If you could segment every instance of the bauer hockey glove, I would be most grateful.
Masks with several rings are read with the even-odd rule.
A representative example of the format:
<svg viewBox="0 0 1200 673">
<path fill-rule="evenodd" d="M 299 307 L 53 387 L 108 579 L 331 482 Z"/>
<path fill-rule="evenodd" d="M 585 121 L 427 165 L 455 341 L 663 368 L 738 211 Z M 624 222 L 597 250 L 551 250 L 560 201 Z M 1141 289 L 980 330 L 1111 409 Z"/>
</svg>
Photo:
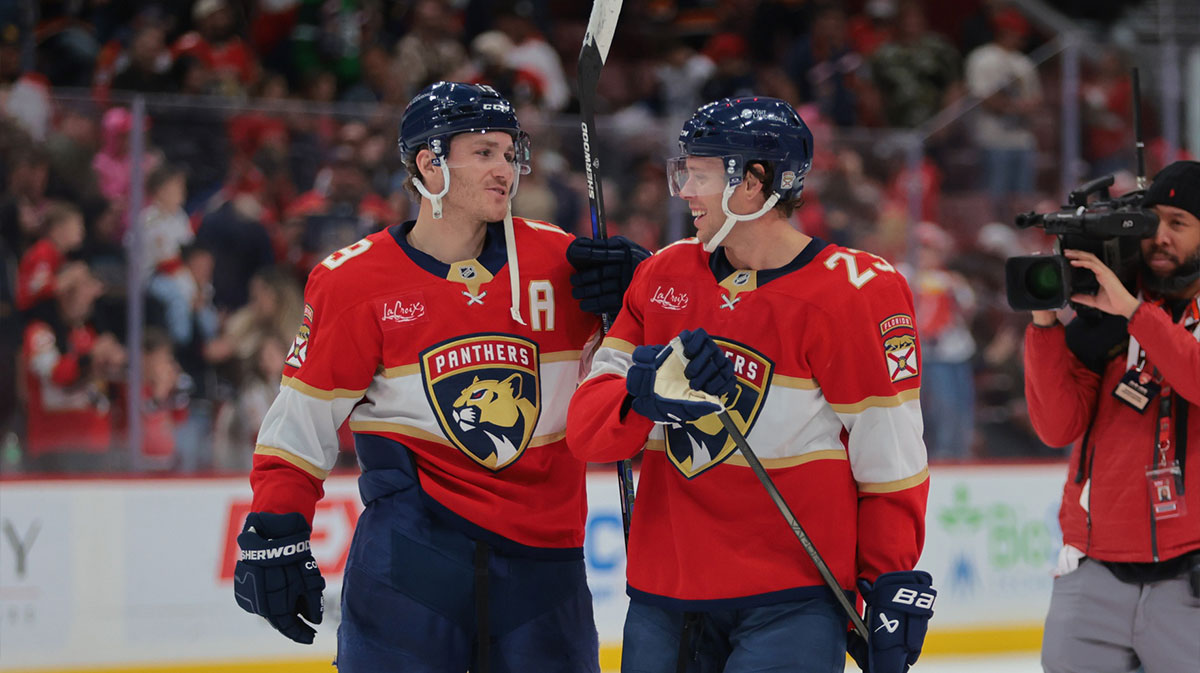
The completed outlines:
<svg viewBox="0 0 1200 673">
<path fill-rule="evenodd" d="M 932 588 L 932 578 L 928 572 L 914 570 L 886 573 L 879 576 L 874 584 L 862 579 L 858 580 L 858 587 L 866 605 L 866 623 L 870 636 L 870 642 L 864 642 L 859 634 L 853 630 L 848 633 L 848 651 L 864 673 L 905 673 L 917 660 L 920 655 L 937 591 Z"/>
<path fill-rule="evenodd" d="M 234 594 L 239 605 L 248 612 L 262 616 L 275 628 L 294 641 L 310 645 L 314 641 L 315 630 L 301 620 L 301 615 L 314 625 L 322 622 L 324 582 L 310 548 L 310 528 L 301 514 L 250 513 L 237 540 L 241 552 L 235 569 Z"/>
<path fill-rule="evenodd" d="M 627 392 L 631 396 L 633 409 L 650 420 L 661 423 L 686 423 L 724 409 L 719 397 L 733 390 L 733 365 L 702 328 L 692 332 L 685 331 L 665 346 L 639 346 L 633 353 L 633 364 L 627 374 Z M 696 355 L 694 359 L 688 357 L 689 348 Z"/>
<path fill-rule="evenodd" d="M 570 277 L 573 298 L 579 301 L 581 309 L 586 312 L 615 316 L 622 307 L 623 295 L 629 285 L 636 267 L 651 255 L 649 251 L 623 236 L 601 239 L 576 238 L 569 245 L 566 252 L 568 261 L 577 271 Z"/>
</svg>

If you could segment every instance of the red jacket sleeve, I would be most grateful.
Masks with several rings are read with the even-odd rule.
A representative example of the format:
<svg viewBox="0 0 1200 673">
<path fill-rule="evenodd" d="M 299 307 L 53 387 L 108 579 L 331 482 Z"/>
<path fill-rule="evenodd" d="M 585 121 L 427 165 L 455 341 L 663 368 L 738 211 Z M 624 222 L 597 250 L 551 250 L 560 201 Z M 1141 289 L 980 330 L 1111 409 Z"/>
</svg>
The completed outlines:
<svg viewBox="0 0 1200 673">
<path fill-rule="evenodd" d="M 1167 312 L 1143 302 L 1134 313 L 1129 324 L 1129 331 L 1145 351 L 1149 361 L 1157 365 L 1165 380 L 1178 394 L 1194 405 L 1200 405 L 1200 342 L 1186 329 L 1172 322 Z"/>
<path fill-rule="evenodd" d="M 1060 447 L 1070 444 L 1082 435 L 1095 412 L 1100 376 L 1085 367 L 1067 348 L 1065 328 L 1060 324 L 1050 327 L 1040 327 L 1030 323 L 1025 333 L 1025 392 L 1031 421 L 1039 438 L 1048 445 Z"/>
</svg>

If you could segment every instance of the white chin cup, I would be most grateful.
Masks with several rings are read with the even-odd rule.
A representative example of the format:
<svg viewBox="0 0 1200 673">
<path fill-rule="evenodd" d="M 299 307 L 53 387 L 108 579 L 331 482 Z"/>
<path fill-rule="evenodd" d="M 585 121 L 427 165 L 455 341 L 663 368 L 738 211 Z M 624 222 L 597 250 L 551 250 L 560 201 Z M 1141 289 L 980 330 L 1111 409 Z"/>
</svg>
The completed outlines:
<svg viewBox="0 0 1200 673">
<path fill-rule="evenodd" d="M 721 227 L 708 242 L 704 243 L 703 249 L 712 254 L 730 232 L 736 222 L 756 219 L 763 216 L 775 206 L 779 199 L 779 194 L 776 192 L 771 194 L 761 208 L 755 213 L 740 215 L 730 211 L 728 203 L 730 198 L 737 186 L 729 183 L 724 189 L 722 199 L 722 210 L 726 216 L 726 220 Z"/>
<path fill-rule="evenodd" d="M 422 196 L 430 200 L 432 207 L 432 217 L 435 219 L 441 219 L 442 215 L 442 199 L 448 192 L 450 180 L 450 175 L 449 170 L 444 161 L 438 161 L 440 167 L 443 175 L 444 185 L 443 189 L 437 194 L 432 194 L 424 185 L 418 176 L 414 176 L 410 179 L 418 191 Z"/>
</svg>

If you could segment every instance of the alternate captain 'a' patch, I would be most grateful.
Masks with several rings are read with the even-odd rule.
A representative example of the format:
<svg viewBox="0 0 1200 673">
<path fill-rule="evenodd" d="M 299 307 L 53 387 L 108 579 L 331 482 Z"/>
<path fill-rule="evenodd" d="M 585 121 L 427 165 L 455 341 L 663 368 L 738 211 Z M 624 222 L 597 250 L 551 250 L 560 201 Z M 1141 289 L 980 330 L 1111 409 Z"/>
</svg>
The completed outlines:
<svg viewBox="0 0 1200 673">
<path fill-rule="evenodd" d="M 527 448 L 540 414 L 539 350 L 536 342 L 508 334 L 491 333 L 470 335 L 453 339 L 434 346 L 421 353 L 421 371 L 428 399 L 447 438 L 468 457 L 480 465 L 494 471 L 501 470 L 517 461 Z"/>
<path fill-rule="evenodd" d="M 892 382 L 898 382 L 918 375 L 918 354 L 915 333 L 910 326 L 893 335 L 883 337 L 883 345 L 889 376 Z"/>
<path fill-rule="evenodd" d="M 666 452 L 670 461 L 686 478 L 690 479 L 723 462 L 736 450 L 736 445 L 722 424 L 717 414 L 713 413 L 687 424 L 672 424 L 665 427 Z M 765 401 L 772 375 L 773 363 L 763 355 L 747 346 L 714 336 L 714 340 L 733 363 L 737 381 L 736 390 L 722 401 L 735 425 L 745 435 L 750 432 Z"/>
</svg>

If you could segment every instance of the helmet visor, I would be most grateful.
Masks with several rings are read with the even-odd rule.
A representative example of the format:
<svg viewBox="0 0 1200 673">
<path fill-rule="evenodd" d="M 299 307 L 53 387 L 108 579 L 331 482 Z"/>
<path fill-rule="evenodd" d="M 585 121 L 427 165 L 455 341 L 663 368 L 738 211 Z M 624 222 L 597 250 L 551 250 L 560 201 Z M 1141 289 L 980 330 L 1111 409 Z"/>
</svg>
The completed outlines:
<svg viewBox="0 0 1200 673">
<path fill-rule="evenodd" d="M 702 196 L 722 193 L 726 186 L 733 180 L 740 180 L 740 157 L 730 155 L 721 157 L 683 156 L 667 159 L 667 177 L 671 196 Z"/>
<path fill-rule="evenodd" d="M 431 144 L 440 143 L 443 148 L 442 158 L 450 169 L 472 166 L 483 166 L 490 163 L 508 163 L 515 175 L 528 175 L 531 171 L 531 146 L 529 136 L 523 132 L 514 133 L 507 129 L 472 129 L 464 132 L 456 132 L 453 137 L 470 144 L 467 151 L 449 152 L 449 143 L 451 138 L 441 137 L 431 140 Z M 498 136 L 484 137 L 484 133 L 501 132 L 513 139 L 510 143 Z"/>
</svg>

